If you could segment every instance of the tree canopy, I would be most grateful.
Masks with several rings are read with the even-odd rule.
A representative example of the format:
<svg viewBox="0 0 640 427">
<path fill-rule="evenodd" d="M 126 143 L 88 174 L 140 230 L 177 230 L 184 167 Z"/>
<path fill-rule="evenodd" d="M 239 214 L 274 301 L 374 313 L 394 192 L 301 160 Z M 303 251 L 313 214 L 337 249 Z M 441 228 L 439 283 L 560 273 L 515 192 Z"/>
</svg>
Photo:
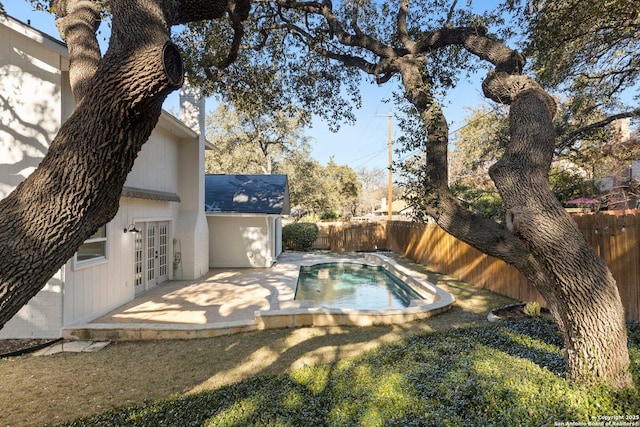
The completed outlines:
<svg viewBox="0 0 640 427">
<path fill-rule="evenodd" d="M 616 114 L 637 117 L 640 112 L 636 103 L 640 98 L 640 87 L 637 82 L 640 75 L 640 8 L 635 0 L 616 0 L 612 1 L 582 0 L 551 1 L 543 0 L 511 0 L 512 4 L 526 29 L 525 54 L 532 59 L 532 66 L 541 82 L 553 88 L 560 88 L 572 94 L 574 102 Z M 635 102 L 631 102 L 631 95 L 635 95 Z"/>
<path fill-rule="evenodd" d="M 214 144 L 215 150 L 207 152 L 207 173 L 261 173 L 268 174 L 272 173 L 275 165 L 296 150 L 305 150 L 309 144 L 308 139 L 303 133 L 304 114 L 301 110 L 291 108 L 279 110 L 269 110 L 261 111 L 255 108 L 249 111 L 240 111 L 229 107 L 224 104 L 219 104 L 218 108 L 208 116 L 207 137 Z"/>
<path fill-rule="evenodd" d="M 326 120 L 334 131 L 343 121 L 354 121 L 353 108 L 360 108 L 360 98 L 358 90 L 359 74 L 353 70 L 327 60 L 321 56 L 304 54 L 307 49 L 299 39 L 290 35 L 273 22 L 278 13 L 279 6 L 275 3 L 265 2 L 256 2 L 243 30 L 244 37 L 240 55 L 230 64 L 224 63 L 226 53 L 233 42 L 233 31 L 222 21 L 207 21 L 195 22 L 185 27 L 176 39 L 183 50 L 189 80 L 203 89 L 206 94 L 217 94 L 225 102 L 229 102 L 236 110 L 249 112 L 254 108 L 246 104 L 260 105 L 260 109 L 275 111 L 286 110 L 294 106 L 304 114 L 302 118 L 308 124 L 313 113 Z M 298 20 L 303 16 L 296 13 Z"/>
</svg>

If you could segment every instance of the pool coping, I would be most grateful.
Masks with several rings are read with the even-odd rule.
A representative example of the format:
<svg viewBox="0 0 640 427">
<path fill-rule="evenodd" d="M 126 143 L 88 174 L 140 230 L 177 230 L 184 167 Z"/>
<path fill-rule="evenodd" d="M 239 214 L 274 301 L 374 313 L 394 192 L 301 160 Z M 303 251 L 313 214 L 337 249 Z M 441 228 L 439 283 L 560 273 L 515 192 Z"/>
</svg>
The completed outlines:
<svg viewBox="0 0 640 427">
<path fill-rule="evenodd" d="M 289 301 L 288 307 L 275 310 L 263 310 L 254 312 L 258 330 L 312 326 L 372 326 L 398 324 L 425 319 L 449 310 L 455 302 L 455 297 L 423 278 L 417 273 L 399 264 L 388 257 L 375 253 L 366 253 L 363 259 L 372 265 L 379 265 L 409 285 L 429 301 L 413 300 L 409 307 L 396 309 L 378 310 L 340 309 L 323 307 L 309 300 Z M 352 261 L 363 263 L 363 260 Z"/>
</svg>

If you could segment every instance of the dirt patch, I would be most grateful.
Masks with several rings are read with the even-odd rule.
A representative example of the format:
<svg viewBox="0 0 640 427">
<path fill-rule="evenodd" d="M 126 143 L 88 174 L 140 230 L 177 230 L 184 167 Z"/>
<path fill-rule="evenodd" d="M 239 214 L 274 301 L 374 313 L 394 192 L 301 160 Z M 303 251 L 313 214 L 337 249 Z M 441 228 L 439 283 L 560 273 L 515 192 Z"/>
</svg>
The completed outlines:
<svg viewBox="0 0 640 427">
<path fill-rule="evenodd" d="M 45 347 L 59 340 L 45 339 L 0 339 L 0 358 L 10 356 L 22 352 L 27 353 Z"/>
<path fill-rule="evenodd" d="M 514 304 L 498 308 L 491 311 L 489 317 L 489 321 L 513 321 L 529 319 L 533 317 L 525 313 L 525 304 Z M 540 308 L 540 316 L 549 319 L 553 319 L 548 309 L 544 308 Z"/>
</svg>

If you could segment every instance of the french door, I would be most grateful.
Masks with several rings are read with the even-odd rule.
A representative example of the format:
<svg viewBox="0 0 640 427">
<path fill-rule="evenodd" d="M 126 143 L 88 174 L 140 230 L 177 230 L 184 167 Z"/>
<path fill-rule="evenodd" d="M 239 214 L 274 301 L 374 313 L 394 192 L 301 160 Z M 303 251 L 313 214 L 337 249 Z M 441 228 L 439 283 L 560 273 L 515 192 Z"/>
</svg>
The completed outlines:
<svg viewBox="0 0 640 427">
<path fill-rule="evenodd" d="M 168 280 L 168 242 L 169 238 L 168 233 L 168 222 L 150 222 L 142 224 L 136 224 L 137 228 L 142 232 L 136 233 L 135 250 L 135 290 L 136 294 L 149 289 L 167 280 Z"/>
</svg>

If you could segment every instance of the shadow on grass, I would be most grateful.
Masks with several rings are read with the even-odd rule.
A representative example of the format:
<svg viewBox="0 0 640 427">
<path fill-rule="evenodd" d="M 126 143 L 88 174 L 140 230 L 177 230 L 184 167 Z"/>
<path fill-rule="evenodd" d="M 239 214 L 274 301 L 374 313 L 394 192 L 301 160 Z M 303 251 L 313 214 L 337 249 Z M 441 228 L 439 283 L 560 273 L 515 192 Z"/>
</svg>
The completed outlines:
<svg viewBox="0 0 640 427">
<path fill-rule="evenodd" d="M 598 415 L 640 414 L 640 396 L 638 389 L 618 391 L 604 388 L 581 388 L 566 381 L 561 337 L 553 323 L 542 319 L 490 324 L 486 320 L 487 311 L 514 301 L 423 268 L 428 280 L 455 294 L 457 304 L 451 311 L 426 321 L 390 327 L 364 328 L 315 328 L 307 330 L 272 331 L 213 340 L 206 346 L 209 354 L 217 341 L 220 361 L 235 357 L 234 366 L 227 364 L 229 372 L 238 372 L 235 384 L 230 384 L 225 372 L 220 371 L 193 389 L 196 393 L 103 414 L 91 419 L 77 421 L 69 425 L 182 425 L 245 426 L 264 425 L 365 426 L 519 425 L 544 426 L 556 423 L 598 421 Z M 637 385 L 640 371 L 640 327 L 629 325 L 629 338 L 634 376 Z M 360 352 L 377 344 L 384 344 L 359 356 Z"/>
<path fill-rule="evenodd" d="M 604 388 L 582 388 L 568 383 L 562 376 L 561 342 L 553 325 L 544 319 L 507 324 L 427 333 L 410 337 L 397 343 L 382 346 L 357 358 L 298 369 L 286 374 L 257 376 L 216 390 L 107 413 L 91 419 L 77 421 L 68 425 L 213 425 L 218 426 L 273 425 L 289 426 L 378 425 L 419 426 L 462 425 L 493 425 L 502 426 L 525 425 L 552 425 L 556 422 L 582 422 L 597 421 L 599 415 L 636 414 L 640 412 L 640 396 L 638 389 L 618 391 Z M 637 356 L 638 350 L 637 331 L 630 328 L 630 345 Z"/>
<path fill-rule="evenodd" d="M 5 409 L 5 417 L 0 416 L 0 423 L 10 425 L 38 425 L 56 421 L 47 412 L 48 408 L 68 419 L 124 405 L 141 405 L 102 414 L 89 420 L 76 421 L 72 425 L 213 425 L 217 426 L 266 425 L 298 426 L 303 425 L 519 425 L 553 425 L 553 421 L 582 421 L 600 405 L 599 414 L 639 413 L 640 395 L 575 389 L 563 379 L 562 343 L 552 323 L 532 321 L 495 325 L 486 322 L 487 311 L 514 302 L 510 299 L 433 272 L 425 272 L 429 280 L 453 293 L 458 304 L 450 311 L 428 320 L 401 325 L 366 328 L 344 327 L 273 330 L 200 340 L 114 344 L 99 353 L 16 360 L 3 371 L 0 365 L 0 376 L 11 386 L 0 403 Z M 640 363 L 637 338 L 633 343 L 635 373 Z M 174 395 L 172 399 L 142 404 L 142 399 L 155 400 Z M 37 388 L 39 399 L 32 399 Z"/>
</svg>

